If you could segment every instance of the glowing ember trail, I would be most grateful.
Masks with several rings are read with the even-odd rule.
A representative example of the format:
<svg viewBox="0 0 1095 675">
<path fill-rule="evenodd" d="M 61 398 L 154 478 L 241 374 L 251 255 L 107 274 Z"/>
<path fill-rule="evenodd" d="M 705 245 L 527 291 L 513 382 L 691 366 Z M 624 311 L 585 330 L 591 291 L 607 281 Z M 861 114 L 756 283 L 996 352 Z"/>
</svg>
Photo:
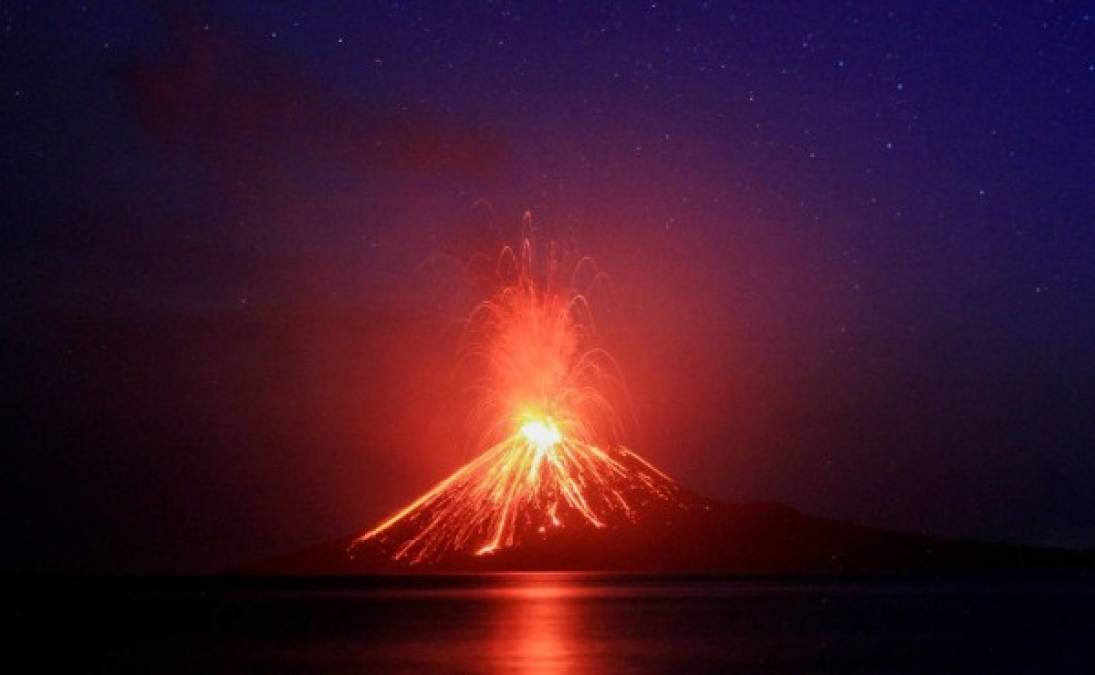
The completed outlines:
<svg viewBox="0 0 1095 675">
<path fill-rule="evenodd" d="M 680 490 L 674 481 L 622 445 L 623 426 L 611 401 L 623 394 L 615 363 L 603 349 L 597 347 L 586 296 L 575 288 L 584 273 L 593 282 L 599 277 L 588 258 L 565 268 L 552 246 L 541 270 L 535 267 L 531 238 L 524 237 L 520 250 L 503 249 L 496 274 L 498 290 L 474 310 L 468 320 L 468 344 L 461 357 L 461 367 L 473 372 L 475 403 L 469 424 L 477 443 L 490 448 L 413 502 L 356 539 L 350 546 L 351 556 L 376 546 L 387 557 L 411 565 L 436 562 L 452 554 L 485 555 L 535 537 L 546 538 L 556 529 L 580 527 L 609 528 L 635 522 L 650 505 L 680 502 Z"/>
</svg>

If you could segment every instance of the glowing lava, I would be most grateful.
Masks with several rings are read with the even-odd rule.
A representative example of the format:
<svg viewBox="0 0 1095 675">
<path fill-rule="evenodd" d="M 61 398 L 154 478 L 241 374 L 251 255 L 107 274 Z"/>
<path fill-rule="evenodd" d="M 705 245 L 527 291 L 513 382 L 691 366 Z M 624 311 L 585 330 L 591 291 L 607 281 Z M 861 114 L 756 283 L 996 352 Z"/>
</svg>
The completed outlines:
<svg viewBox="0 0 1095 675">
<path fill-rule="evenodd" d="M 528 442 L 535 446 L 541 455 L 548 451 L 562 441 L 561 435 L 550 419 L 542 421 L 540 420 L 534 420 L 526 423 L 521 427 L 520 432 Z"/>
<path fill-rule="evenodd" d="M 495 293 L 474 310 L 468 320 L 468 341 L 460 360 L 475 399 L 468 428 L 475 442 L 490 448 L 398 512 L 358 537 L 349 548 L 352 556 L 367 547 L 378 547 L 384 555 L 407 564 L 432 563 L 451 555 L 469 554 L 484 555 L 568 527 L 612 528 L 636 521 L 650 504 L 679 502 L 679 489 L 674 481 L 622 445 L 623 427 L 613 404 L 623 390 L 613 360 L 596 343 L 587 297 L 576 289 L 578 280 L 586 271 L 599 278 L 586 258 L 567 268 L 551 248 L 542 270 L 534 266 L 532 240 L 525 238 L 518 254 L 506 247 L 499 259 Z"/>
</svg>

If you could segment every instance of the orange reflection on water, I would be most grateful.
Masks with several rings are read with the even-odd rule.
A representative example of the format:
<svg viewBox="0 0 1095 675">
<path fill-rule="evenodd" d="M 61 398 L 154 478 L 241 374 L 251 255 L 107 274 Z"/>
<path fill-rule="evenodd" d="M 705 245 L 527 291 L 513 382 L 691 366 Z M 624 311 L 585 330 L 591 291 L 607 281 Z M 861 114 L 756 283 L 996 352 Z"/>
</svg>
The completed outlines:
<svg viewBox="0 0 1095 675">
<path fill-rule="evenodd" d="M 491 672 L 535 675 L 551 675 L 580 672 L 605 672 L 598 662 L 597 651 L 583 627 L 585 591 L 572 574 L 535 573 L 507 575 L 506 584 L 495 592 L 507 600 L 499 604 L 498 613 L 492 622 L 493 629 L 489 642 Z"/>
</svg>

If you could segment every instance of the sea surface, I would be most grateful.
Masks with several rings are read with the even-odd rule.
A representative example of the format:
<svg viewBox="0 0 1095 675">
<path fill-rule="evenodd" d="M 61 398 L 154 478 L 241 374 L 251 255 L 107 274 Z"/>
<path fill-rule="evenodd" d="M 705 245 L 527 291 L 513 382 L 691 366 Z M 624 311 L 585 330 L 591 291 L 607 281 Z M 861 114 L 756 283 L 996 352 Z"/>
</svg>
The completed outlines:
<svg viewBox="0 0 1095 675">
<path fill-rule="evenodd" d="M 6 616 L 9 661 L 21 650 L 33 656 L 34 672 L 189 673 L 794 673 L 1095 673 L 1095 577 L 1079 575 L 1035 578 L 1012 575 L 966 577 L 875 579 L 672 577 L 555 573 L 418 577 L 235 579 L 230 578 L 144 579 L 9 580 Z"/>
</svg>

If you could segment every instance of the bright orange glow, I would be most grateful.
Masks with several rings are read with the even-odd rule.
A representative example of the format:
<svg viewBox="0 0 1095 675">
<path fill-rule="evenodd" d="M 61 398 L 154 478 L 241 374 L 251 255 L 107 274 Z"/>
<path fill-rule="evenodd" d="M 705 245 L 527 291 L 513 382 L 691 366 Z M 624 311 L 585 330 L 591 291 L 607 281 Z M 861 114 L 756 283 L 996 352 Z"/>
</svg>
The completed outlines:
<svg viewBox="0 0 1095 675">
<path fill-rule="evenodd" d="M 525 237 L 519 253 L 506 247 L 499 257 L 497 291 L 473 310 L 467 322 L 467 343 L 460 360 L 476 400 L 468 424 L 474 442 L 488 449 L 403 509 L 360 536 L 351 546 L 351 553 L 364 546 L 378 546 L 393 559 L 411 564 L 434 562 L 451 553 L 485 555 L 532 537 L 545 538 L 556 528 L 586 526 L 600 528 L 635 520 L 643 507 L 655 501 L 676 501 L 679 489 L 671 479 L 621 444 L 624 428 L 613 402 L 624 394 L 614 361 L 596 342 L 588 299 L 577 290 L 578 278 L 601 279 L 589 259 L 580 259 L 566 270 L 553 246 L 542 267 L 535 267 L 532 241 Z"/>
<path fill-rule="evenodd" d="M 590 627 L 586 625 L 584 591 L 581 582 L 565 575 L 531 574 L 506 578 L 497 593 L 504 601 L 491 604 L 499 614 L 492 622 L 494 628 L 487 642 L 488 648 L 482 662 L 487 672 L 560 675 L 581 670 L 589 672 L 611 672 L 613 666 L 605 660 L 605 651 L 589 650 L 588 638 Z"/>
<path fill-rule="evenodd" d="M 545 420 L 533 420 L 526 423 L 521 427 L 520 432 L 525 439 L 535 447 L 541 454 L 546 452 L 559 443 L 562 439 L 561 435 L 550 419 Z"/>
</svg>

